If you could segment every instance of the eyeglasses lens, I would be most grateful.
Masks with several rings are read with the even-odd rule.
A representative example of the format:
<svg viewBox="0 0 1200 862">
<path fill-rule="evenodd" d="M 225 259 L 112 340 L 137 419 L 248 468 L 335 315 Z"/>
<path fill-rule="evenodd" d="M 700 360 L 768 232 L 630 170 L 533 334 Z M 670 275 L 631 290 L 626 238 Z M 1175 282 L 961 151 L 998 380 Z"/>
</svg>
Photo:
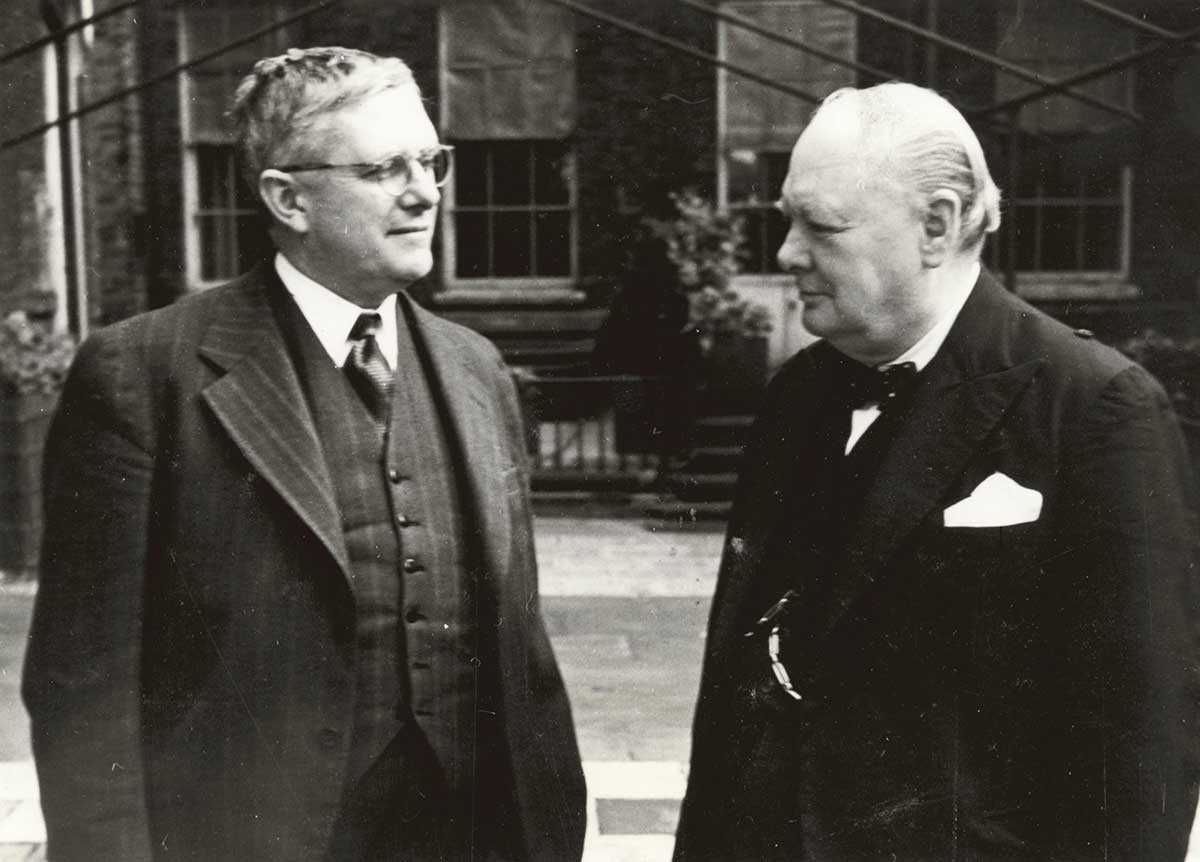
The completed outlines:
<svg viewBox="0 0 1200 862">
<path fill-rule="evenodd" d="M 422 170 L 431 175 L 436 186 L 441 187 L 447 179 L 450 167 L 450 149 L 439 149 L 415 158 L 396 158 L 378 176 L 379 182 L 388 193 L 396 195 L 402 194 L 414 181 L 414 163 L 418 164 Z"/>
</svg>

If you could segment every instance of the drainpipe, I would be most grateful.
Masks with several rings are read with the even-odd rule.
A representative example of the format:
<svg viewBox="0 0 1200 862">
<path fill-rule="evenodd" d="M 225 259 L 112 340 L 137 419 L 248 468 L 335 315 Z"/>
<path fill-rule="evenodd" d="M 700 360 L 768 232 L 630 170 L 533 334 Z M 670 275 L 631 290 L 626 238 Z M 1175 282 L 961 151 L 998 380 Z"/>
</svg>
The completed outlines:
<svg viewBox="0 0 1200 862">
<path fill-rule="evenodd" d="M 69 330 L 80 339 L 86 337 L 88 326 L 87 302 L 80 269 L 81 238 L 79 234 L 76 167 L 74 148 L 75 123 L 62 124 L 58 131 L 61 185 L 67 321 Z M 64 31 L 68 19 L 57 0 L 41 0 L 40 8 L 44 23 L 53 36 L 57 89 L 57 115 L 62 116 L 71 111 L 73 78 L 71 72 L 69 34 Z"/>
</svg>

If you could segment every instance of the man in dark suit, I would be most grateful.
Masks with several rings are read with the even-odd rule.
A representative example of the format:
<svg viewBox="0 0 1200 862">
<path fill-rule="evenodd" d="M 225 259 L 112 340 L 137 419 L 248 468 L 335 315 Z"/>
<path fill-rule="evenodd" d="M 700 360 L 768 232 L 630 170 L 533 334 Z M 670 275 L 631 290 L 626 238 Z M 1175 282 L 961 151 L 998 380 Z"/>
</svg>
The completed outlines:
<svg viewBox="0 0 1200 862">
<path fill-rule="evenodd" d="M 999 196 L 975 136 L 958 112 L 933 92 L 905 84 L 889 84 L 827 98 L 795 146 L 781 202 L 791 228 L 777 256 L 800 288 L 805 326 L 822 339 L 795 357 L 777 375 L 749 446 L 714 600 L 675 860 L 1030 860 L 1183 860 L 1196 801 L 1198 714 L 1194 503 L 1182 438 L 1162 388 L 1144 371 L 1081 330 L 1071 331 L 1002 289 L 978 264 L 981 244 L 999 224 Z"/>
<path fill-rule="evenodd" d="M 401 61 L 340 48 L 314 48 L 260 61 L 238 89 L 234 114 L 245 170 L 270 214 L 277 257 L 234 282 L 100 331 L 81 348 L 47 445 L 47 543 L 24 680 L 52 860 L 569 860 L 581 857 L 586 797 L 568 702 L 539 613 L 524 451 L 515 391 L 499 354 L 483 338 L 420 310 L 402 291 L 429 271 L 436 208 L 449 165 L 410 71 Z"/>
</svg>

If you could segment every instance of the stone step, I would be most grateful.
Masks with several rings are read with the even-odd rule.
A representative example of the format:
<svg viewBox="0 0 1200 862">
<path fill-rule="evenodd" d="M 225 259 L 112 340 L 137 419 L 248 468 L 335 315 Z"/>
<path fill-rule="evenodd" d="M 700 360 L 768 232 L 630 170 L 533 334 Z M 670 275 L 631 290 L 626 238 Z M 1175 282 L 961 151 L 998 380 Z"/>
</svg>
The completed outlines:
<svg viewBox="0 0 1200 862">
<path fill-rule="evenodd" d="M 731 446 L 702 446 L 693 448 L 685 463 L 678 468 L 676 472 L 711 473 L 736 472 L 740 465 L 744 447 L 740 445 Z"/>
<path fill-rule="evenodd" d="M 531 479 L 532 489 L 535 495 L 542 495 L 549 492 L 616 492 L 634 493 L 647 490 L 656 480 L 656 470 L 630 471 L 608 471 L 544 468 L 538 468 L 533 471 Z"/>
<path fill-rule="evenodd" d="M 732 499 L 736 488 L 738 476 L 736 472 L 704 473 L 682 471 L 668 477 L 666 483 L 667 488 L 678 500 L 686 502 L 709 502 L 728 501 Z"/>
<path fill-rule="evenodd" d="M 744 446 L 754 420 L 754 416 L 737 414 L 735 415 L 718 415 L 702 417 L 696 423 L 693 429 L 693 442 L 695 446 L 702 447 L 729 446 Z"/>
<path fill-rule="evenodd" d="M 687 501 L 667 499 L 649 506 L 644 510 L 646 528 L 652 530 L 676 530 L 709 529 L 728 520 L 732 503 L 725 501 Z"/>
</svg>

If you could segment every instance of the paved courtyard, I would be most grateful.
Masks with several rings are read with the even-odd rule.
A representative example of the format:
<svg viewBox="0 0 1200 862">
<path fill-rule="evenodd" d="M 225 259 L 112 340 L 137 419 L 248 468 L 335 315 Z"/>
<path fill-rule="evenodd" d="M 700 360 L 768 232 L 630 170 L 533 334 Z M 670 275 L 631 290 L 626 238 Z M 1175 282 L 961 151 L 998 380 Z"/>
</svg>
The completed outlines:
<svg viewBox="0 0 1200 862">
<path fill-rule="evenodd" d="M 538 517 L 536 531 L 545 618 L 569 690 L 588 782 L 590 811 L 584 862 L 665 862 L 670 858 L 678 806 L 684 788 L 692 712 L 698 683 L 704 631 L 722 538 L 718 532 L 651 532 L 634 520 Z M 44 833 L 28 739 L 28 723 L 17 692 L 32 595 L 30 588 L 0 588 L 0 862 L 43 860 Z"/>
</svg>

